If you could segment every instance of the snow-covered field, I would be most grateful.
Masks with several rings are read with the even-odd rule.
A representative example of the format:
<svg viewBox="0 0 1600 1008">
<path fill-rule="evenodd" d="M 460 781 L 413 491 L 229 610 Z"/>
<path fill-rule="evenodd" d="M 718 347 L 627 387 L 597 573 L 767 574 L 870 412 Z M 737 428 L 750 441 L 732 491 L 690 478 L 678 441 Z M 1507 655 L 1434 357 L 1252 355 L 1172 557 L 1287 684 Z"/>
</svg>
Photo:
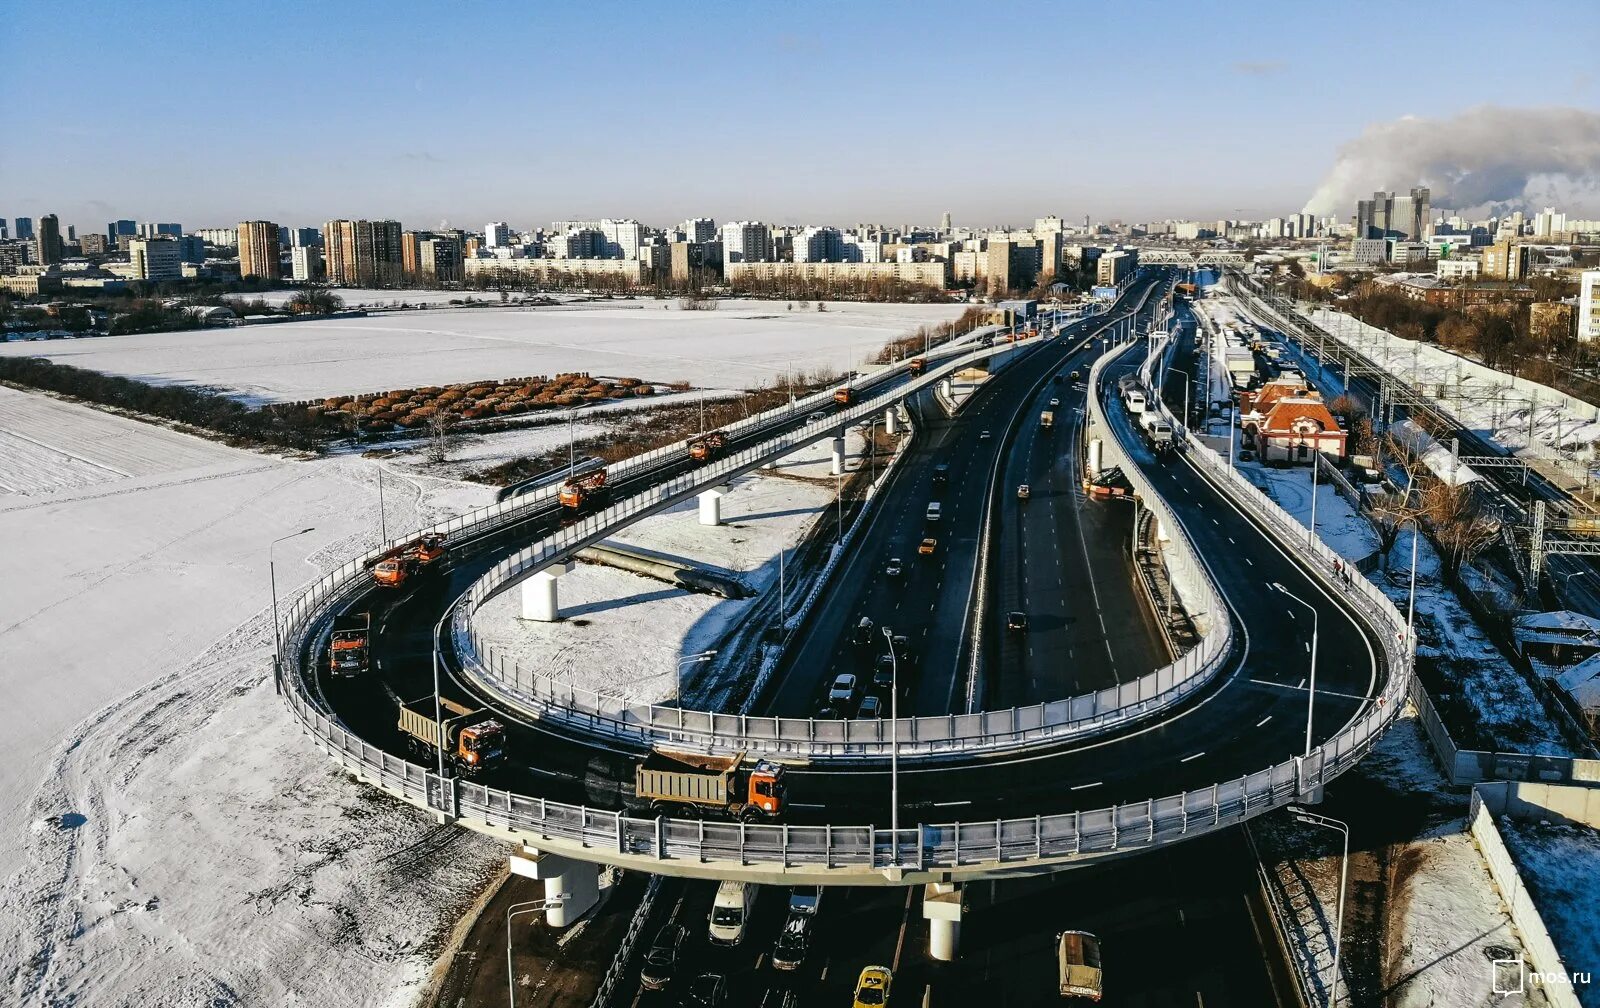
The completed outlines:
<svg viewBox="0 0 1600 1008">
<path fill-rule="evenodd" d="M 255 402 L 294 401 L 433 384 L 576 371 L 665 382 L 685 380 L 700 388 L 741 388 L 770 383 L 781 370 L 826 368 L 841 371 L 856 367 L 888 341 L 922 325 L 956 319 L 964 306 L 830 303 L 826 311 L 787 309 L 784 302 L 724 300 L 716 311 L 681 312 L 675 301 L 641 300 L 475 311 L 428 310 L 370 317 L 52 342 L 0 344 L 0 353 L 45 356 L 57 362 L 154 382 L 218 387 Z"/>
<path fill-rule="evenodd" d="M 1495 822 L 1523 878 L 1527 881 L 1539 913 L 1569 972 L 1600 971 L 1600 830 L 1580 824 L 1524 820 L 1501 816 Z M 1587 1006 L 1600 1005 L 1600 987 L 1592 983 L 1575 988 L 1581 1002 Z"/>
<path fill-rule="evenodd" d="M 334 288 L 331 292 L 343 299 L 346 308 L 397 308 L 403 306 L 448 305 L 454 300 L 485 305 L 498 305 L 502 303 L 498 292 L 422 289 L 401 290 L 389 289 Z M 289 289 L 239 296 L 249 302 L 258 298 L 275 307 L 282 307 L 294 298 L 298 290 Z M 510 292 L 507 299 L 511 303 L 516 303 L 535 295 L 525 295 L 520 292 Z M 561 294 L 540 295 L 558 300 L 570 300 L 577 296 Z"/>
<path fill-rule="evenodd" d="M 335 772 L 300 733 L 272 687 L 268 543 L 305 527 L 315 530 L 275 547 L 281 598 L 377 539 L 374 462 L 355 458 L 300 463 L 241 451 L 38 395 L 6 393 L 7 428 L 21 427 L 46 450 L 32 466 L 57 465 L 52 452 L 94 460 L 73 485 L 51 489 L 35 478 L 27 492 L 1 496 L 0 651 L 9 712 L 0 758 L 0 1003 L 23 1005 L 399 1004 L 408 1002 L 432 962 L 441 934 L 497 864 L 490 846 L 469 838 L 452 841 L 453 858 L 383 857 L 430 832 L 431 822 Z M 387 499 L 390 529 L 412 527 L 487 499 L 488 490 L 413 478 L 391 479 Z M 412 887 L 422 901 L 388 898 L 391 885 Z"/>
<path fill-rule="evenodd" d="M 480 608 L 474 623 L 487 644 L 525 670 L 544 672 L 578 688 L 620 696 L 630 703 L 661 702 L 677 697 L 677 658 L 720 647 L 724 634 L 779 577 L 778 553 L 793 549 L 835 497 L 829 478 L 831 443 L 826 440 L 778 461 L 777 475 L 757 474 L 737 479 L 721 502 L 723 526 L 700 526 L 696 501 L 690 501 L 631 526 L 611 541 L 740 578 L 752 591 L 752 597 L 737 601 L 690 591 L 639 575 L 585 562 L 557 582 L 563 621 L 548 623 L 521 620 L 521 590 L 503 592 Z M 860 467 L 865 440 L 853 430 L 847 441 L 847 468 Z M 691 667 L 685 674 L 692 680 L 705 680 L 705 670 Z M 799 602 L 790 583 L 791 608 Z M 706 691 L 690 689 L 691 698 Z"/>
</svg>

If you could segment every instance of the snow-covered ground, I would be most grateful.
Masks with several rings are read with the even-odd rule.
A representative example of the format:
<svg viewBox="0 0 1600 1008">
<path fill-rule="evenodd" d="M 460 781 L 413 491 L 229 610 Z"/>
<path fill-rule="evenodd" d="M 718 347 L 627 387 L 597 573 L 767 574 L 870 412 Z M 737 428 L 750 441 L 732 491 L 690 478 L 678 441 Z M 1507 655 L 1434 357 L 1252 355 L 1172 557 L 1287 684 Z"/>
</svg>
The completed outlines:
<svg viewBox="0 0 1600 1008">
<path fill-rule="evenodd" d="M 780 371 L 855 368 L 891 340 L 919 327 L 957 318 L 964 306 L 830 303 L 826 311 L 787 309 L 785 302 L 731 300 L 720 302 L 718 310 L 685 312 L 674 301 L 642 300 L 473 311 L 428 310 L 368 317 L 66 341 L 0 344 L 0 353 L 45 356 L 57 362 L 154 382 L 218 387 L 254 402 L 296 401 L 433 384 L 577 371 L 665 382 L 684 380 L 704 388 L 742 388 L 771 383 Z"/>
<path fill-rule="evenodd" d="M 1352 981 L 1363 987 L 1357 1003 L 1381 1003 L 1400 1008 L 1543 1003 L 1542 999 L 1506 1002 L 1490 998 L 1490 960 L 1515 957 L 1523 949 L 1467 827 L 1465 796 L 1448 790 L 1433 763 L 1414 711 L 1408 709 L 1362 763 L 1330 787 L 1328 807 L 1315 810 L 1352 820 L 1351 876 L 1346 895 L 1343 1004 Z M 1279 815 L 1254 826 L 1265 858 L 1288 898 L 1301 961 L 1317 970 L 1319 993 L 1324 994 L 1331 977 L 1333 927 L 1336 917 L 1340 859 L 1335 835 Z M 1362 968 L 1376 969 L 1384 995 L 1364 988 Z"/>
<path fill-rule="evenodd" d="M 491 846 L 469 837 L 451 841 L 452 858 L 383 857 L 431 831 L 431 821 L 336 773 L 300 733 L 272 687 L 268 543 L 304 527 L 315 529 L 274 549 L 280 598 L 377 540 L 374 462 L 357 458 L 300 462 L 240 451 L 40 395 L 4 393 L 5 424 L 40 443 L 33 473 L 58 464 L 55 453 L 92 460 L 71 485 L 50 489 L 37 477 L 24 493 L 1 495 L 0 649 L 10 714 L 0 756 L 0 1002 L 21 1005 L 407 1004 L 430 967 L 442 934 L 497 864 Z M 416 526 L 488 499 L 488 489 L 412 478 L 391 479 L 387 515 L 391 531 Z M 392 899 L 395 884 L 418 898 Z M 7 454 L 14 472 L 31 471 Z"/>
<path fill-rule="evenodd" d="M 331 292 L 343 299 L 346 308 L 397 308 L 403 306 L 448 305 L 453 301 L 486 306 L 496 306 L 501 304 L 499 292 L 493 291 L 486 292 L 455 290 L 415 289 L 407 290 L 383 289 L 334 288 Z M 259 299 L 274 307 L 283 307 L 299 293 L 295 288 L 254 294 L 237 295 L 247 302 Z M 571 300 L 582 296 L 565 294 L 527 295 L 520 292 L 509 292 L 507 300 L 513 304 L 536 297 L 546 297 L 556 300 Z"/>
<path fill-rule="evenodd" d="M 619 696 L 631 704 L 667 701 L 677 697 L 677 658 L 719 647 L 723 636 L 755 602 L 755 594 L 776 586 L 779 576 L 778 552 L 792 551 L 835 497 L 830 476 L 831 442 L 824 440 L 779 461 L 774 475 L 759 473 L 737 479 L 721 502 L 723 526 L 700 526 L 696 501 L 690 501 L 632 525 L 610 541 L 741 578 L 753 592 L 751 598 L 732 600 L 686 590 L 647 577 L 585 562 L 557 582 L 563 619 L 553 624 L 520 619 L 521 590 L 503 592 L 481 607 L 473 623 L 488 645 L 525 670 L 543 672 L 578 688 Z M 847 468 L 855 470 L 863 463 L 864 438 L 853 429 L 847 439 Z M 705 681 L 704 671 L 693 667 L 686 673 L 694 681 Z M 688 693 L 695 700 L 712 688 L 709 683 Z M 791 609 L 800 602 L 792 583 L 788 585 Z"/>
<path fill-rule="evenodd" d="M 1316 503 L 1315 532 L 1331 548 L 1352 562 L 1364 560 L 1379 550 L 1380 542 L 1370 523 L 1325 479 L 1318 479 L 1315 491 Z M 1267 467 L 1258 462 L 1237 462 L 1235 468 L 1305 527 L 1312 523 L 1312 467 L 1279 468 Z"/>
<path fill-rule="evenodd" d="M 1600 830 L 1580 824 L 1514 819 L 1502 815 L 1494 820 L 1523 878 L 1527 881 L 1539 913 L 1569 972 L 1600 971 Z M 1600 986 L 1592 983 L 1574 988 L 1585 1006 L 1600 1006 Z"/>
</svg>

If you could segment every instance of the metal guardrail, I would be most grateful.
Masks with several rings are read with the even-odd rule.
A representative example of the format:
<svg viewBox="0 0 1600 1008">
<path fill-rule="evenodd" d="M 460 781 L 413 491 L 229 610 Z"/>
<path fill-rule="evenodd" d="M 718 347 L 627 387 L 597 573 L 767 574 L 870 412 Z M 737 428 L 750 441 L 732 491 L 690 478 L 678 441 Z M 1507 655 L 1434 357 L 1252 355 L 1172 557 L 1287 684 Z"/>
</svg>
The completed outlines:
<svg viewBox="0 0 1600 1008">
<path fill-rule="evenodd" d="M 669 873 L 681 862 L 703 875 L 707 864 L 726 877 L 768 878 L 799 866 L 815 874 L 901 881 L 911 872 L 941 871 L 948 877 L 988 875 L 1023 866 L 1135 851 L 1230 826 L 1307 796 L 1361 759 L 1401 710 L 1412 678 L 1411 645 L 1395 606 L 1363 578 L 1348 584 L 1331 577 L 1330 550 L 1318 539 L 1292 555 L 1313 557 L 1308 569 L 1373 628 L 1388 672 L 1382 694 L 1311 753 L 1199 790 L 1093 810 L 963 823 L 920 824 L 893 832 L 870 825 L 761 825 L 634 817 L 614 811 L 551 801 L 447 777 L 384 751 L 349 732 L 315 705 L 300 666 L 305 636 L 325 626 L 334 602 L 365 586 L 365 557 L 354 560 L 316 582 L 290 606 L 285 623 L 289 648 L 283 687 L 291 711 L 329 757 L 358 777 L 411 804 L 454 817 L 465 826 L 496 834 L 514 833 L 545 848 L 589 861 L 623 863 Z M 1232 482 L 1220 474 L 1221 483 L 1273 536 L 1303 544 L 1304 529 L 1237 475 Z M 1190 439 L 1190 458 L 1203 460 L 1209 449 Z M 437 526 L 448 533 L 464 527 L 471 515 Z M 1228 468 L 1218 459 L 1199 463 L 1202 469 Z"/>
<path fill-rule="evenodd" d="M 1231 647 L 1232 631 L 1225 620 L 1216 620 L 1201 644 L 1172 663 L 1129 682 L 1078 696 L 1017 708 L 900 719 L 828 719 L 767 717 L 699 711 L 661 704 L 630 704 L 620 697 L 578 687 L 547 674 L 526 669 L 494 652 L 471 625 L 472 613 L 496 592 L 594 539 L 610 533 L 624 518 L 646 514 L 730 478 L 726 473 L 754 469 L 763 459 L 813 441 L 820 435 L 810 428 L 679 477 L 654 491 L 614 506 L 509 558 L 476 583 L 452 610 L 452 630 L 463 673 L 477 688 L 528 717 L 559 724 L 562 728 L 642 746 L 660 745 L 716 752 L 748 752 L 784 757 L 884 759 L 895 749 L 900 758 L 917 759 L 1031 748 L 1098 733 L 1161 712 L 1205 685 L 1220 667 Z M 1208 613 L 1223 612 L 1216 588 L 1185 543 L 1178 552 L 1205 587 Z M 847 411 L 852 416 L 873 414 L 884 404 L 876 400 Z M 943 377 L 932 375 L 886 398 L 893 399 Z M 987 348 L 952 362 L 952 368 L 990 354 Z M 1099 362 L 1090 374 L 1091 389 L 1099 374 Z M 1100 409 L 1091 394 L 1091 412 Z"/>
<path fill-rule="evenodd" d="M 618 984 L 630 965 L 634 951 L 650 917 L 661 886 L 661 875 L 652 875 L 646 885 L 646 890 L 634 914 L 613 958 L 604 975 L 589 1008 L 609 1008 Z"/>
</svg>

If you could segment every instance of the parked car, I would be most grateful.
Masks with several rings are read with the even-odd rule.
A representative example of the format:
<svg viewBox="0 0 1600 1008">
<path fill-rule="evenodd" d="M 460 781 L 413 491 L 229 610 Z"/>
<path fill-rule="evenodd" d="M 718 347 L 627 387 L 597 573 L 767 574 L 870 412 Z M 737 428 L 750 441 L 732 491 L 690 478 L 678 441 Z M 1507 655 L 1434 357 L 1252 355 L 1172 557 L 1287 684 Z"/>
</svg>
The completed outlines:
<svg viewBox="0 0 1600 1008">
<path fill-rule="evenodd" d="M 644 957 L 640 978 L 642 986 L 650 990 L 663 990 L 670 984 L 675 974 L 679 957 L 687 932 L 681 924 L 667 924 L 660 929 Z"/>
<path fill-rule="evenodd" d="M 857 680 L 855 674 L 845 673 L 837 675 L 828 692 L 828 699 L 830 703 L 847 703 L 854 695 L 857 685 Z"/>
<path fill-rule="evenodd" d="M 889 968 L 884 966 L 868 966 L 862 970 L 857 983 L 854 997 L 853 1008 L 880 1008 L 888 1003 L 892 979 L 892 974 Z"/>
</svg>

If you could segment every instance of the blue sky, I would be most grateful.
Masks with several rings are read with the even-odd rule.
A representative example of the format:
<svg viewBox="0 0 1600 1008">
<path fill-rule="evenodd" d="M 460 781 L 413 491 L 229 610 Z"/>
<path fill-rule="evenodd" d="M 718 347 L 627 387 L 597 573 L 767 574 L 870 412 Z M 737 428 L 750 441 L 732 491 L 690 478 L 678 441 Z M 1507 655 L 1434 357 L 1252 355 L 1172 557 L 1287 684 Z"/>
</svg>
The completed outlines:
<svg viewBox="0 0 1600 1008">
<path fill-rule="evenodd" d="M 252 216 L 305 225 L 334 216 L 394 216 L 417 226 L 505 219 L 520 227 L 566 217 L 631 216 L 662 225 L 690 216 L 828 222 L 932 220 L 948 208 L 959 224 L 1025 220 L 1051 211 L 1070 217 L 1265 216 L 1297 210 L 1332 165 L 1337 148 L 1369 124 L 1411 115 L 1444 118 L 1476 105 L 1600 107 L 1600 75 L 1577 56 L 1600 45 L 1594 10 L 1585 3 L 1062 2 L 745 2 L 741 3 L 369 2 L 279 3 L 11 0 L 0 4 L 5 94 L 0 120 L 0 216 L 61 214 L 63 222 L 97 227 L 116 216 L 214 227 Z"/>
</svg>

